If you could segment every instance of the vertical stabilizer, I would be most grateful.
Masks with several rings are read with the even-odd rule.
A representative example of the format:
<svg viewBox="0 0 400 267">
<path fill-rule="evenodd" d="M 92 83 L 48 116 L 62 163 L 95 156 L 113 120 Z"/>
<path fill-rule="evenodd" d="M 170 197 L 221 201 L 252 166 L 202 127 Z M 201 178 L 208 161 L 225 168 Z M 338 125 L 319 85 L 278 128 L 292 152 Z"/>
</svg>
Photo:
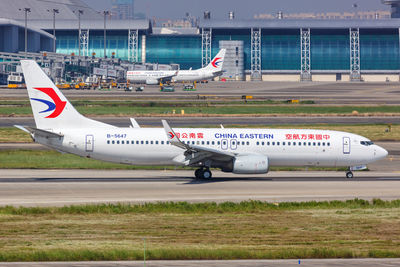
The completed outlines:
<svg viewBox="0 0 400 267">
<path fill-rule="evenodd" d="M 214 73 L 217 72 L 221 72 L 223 67 L 224 60 L 226 51 L 226 49 L 221 49 L 218 53 L 204 69 L 207 71 L 210 71 Z"/>
<path fill-rule="evenodd" d="M 31 60 L 21 60 L 21 64 L 28 92 L 36 127 L 40 129 L 52 129 L 73 128 L 108 127 L 114 127 L 103 123 L 89 119 L 81 115 L 71 104 L 43 71 L 35 61 Z"/>
</svg>

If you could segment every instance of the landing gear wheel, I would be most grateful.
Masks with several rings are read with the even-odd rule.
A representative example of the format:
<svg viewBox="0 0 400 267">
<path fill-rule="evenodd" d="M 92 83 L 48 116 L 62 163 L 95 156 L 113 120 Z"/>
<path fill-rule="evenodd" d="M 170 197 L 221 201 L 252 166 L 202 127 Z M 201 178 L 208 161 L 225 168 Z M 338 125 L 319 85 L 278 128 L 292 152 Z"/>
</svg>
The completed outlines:
<svg viewBox="0 0 400 267">
<path fill-rule="evenodd" d="M 195 172 L 195 178 L 198 179 L 202 179 L 203 175 L 203 169 L 197 169 Z"/>
<path fill-rule="evenodd" d="M 212 178 L 212 174 L 210 170 L 207 169 L 203 171 L 203 175 L 202 175 L 203 177 L 201 178 L 206 179 L 210 179 Z"/>
<path fill-rule="evenodd" d="M 352 172 L 350 171 L 349 170 L 346 174 L 346 177 L 350 179 L 354 178 L 354 176 Z"/>
</svg>

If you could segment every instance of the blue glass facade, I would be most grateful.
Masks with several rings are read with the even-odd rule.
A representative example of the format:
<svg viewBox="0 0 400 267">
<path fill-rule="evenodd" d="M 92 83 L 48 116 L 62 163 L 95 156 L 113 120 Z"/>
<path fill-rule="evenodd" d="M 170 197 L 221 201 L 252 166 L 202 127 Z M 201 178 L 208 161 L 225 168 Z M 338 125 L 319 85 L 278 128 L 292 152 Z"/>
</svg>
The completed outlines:
<svg viewBox="0 0 400 267">
<path fill-rule="evenodd" d="M 300 37 L 299 30 L 263 30 L 262 33 L 262 70 L 300 70 L 300 61 L 301 57 L 300 48 Z"/>
<path fill-rule="evenodd" d="M 201 35 L 172 35 L 148 35 L 146 41 L 146 61 L 151 63 L 168 64 L 180 64 L 181 69 L 197 68 L 201 67 Z"/>
<path fill-rule="evenodd" d="M 159 35 L 147 34 L 146 39 L 146 62 L 165 64 L 180 64 L 182 69 L 195 68 L 201 68 L 201 35 Z M 400 70 L 399 36 L 398 29 L 386 30 L 380 29 L 378 30 L 360 30 L 360 44 L 361 70 Z M 350 70 L 350 42 L 348 29 L 328 30 L 311 30 L 311 70 Z M 274 71 L 285 70 L 300 70 L 300 29 L 284 29 L 268 30 L 264 29 L 262 33 L 262 69 Z M 244 29 L 226 30 L 214 29 L 212 36 L 212 56 L 215 56 L 219 49 L 219 40 L 242 40 L 244 44 L 244 65 L 246 70 L 251 69 L 251 49 L 250 30 Z M 107 56 L 111 57 L 113 51 L 117 58 L 128 59 L 128 31 L 108 31 L 107 36 Z M 57 52 L 68 54 L 74 53 L 78 55 L 78 40 L 77 31 L 57 31 Z M 98 57 L 103 57 L 103 31 L 90 31 L 89 48 L 90 55 L 94 52 Z M 139 62 L 141 62 L 141 42 L 142 38 L 140 33 L 139 42 Z"/>
<path fill-rule="evenodd" d="M 113 52 L 115 53 L 115 57 L 120 58 L 126 60 L 128 59 L 128 31 L 108 31 L 107 34 L 107 57 L 111 57 Z M 60 53 L 68 54 L 75 53 L 77 56 L 79 52 L 79 44 L 78 37 L 77 33 L 72 35 L 70 31 L 61 31 L 56 33 L 57 39 L 57 52 Z M 90 31 L 89 44 L 89 57 L 94 53 L 99 57 L 103 57 L 104 51 L 104 35 L 103 31 Z M 139 50 L 138 61 L 141 62 L 141 36 L 139 36 L 138 44 Z"/>
<path fill-rule="evenodd" d="M 360 30 L 360 58 L 361 70 L 398 70 L 400 66 L 399 65 L 399 40 L 398 29 L 394 30 L 373 30 Z"/>
<path fill-rule="evenodd" d="M 328 31 L 316 30 L 311 32 L 311 70 L 348 70 L 350 67 L 350 42 L 349 31 L 342 30 L 332 31 Z"/>
</svg>

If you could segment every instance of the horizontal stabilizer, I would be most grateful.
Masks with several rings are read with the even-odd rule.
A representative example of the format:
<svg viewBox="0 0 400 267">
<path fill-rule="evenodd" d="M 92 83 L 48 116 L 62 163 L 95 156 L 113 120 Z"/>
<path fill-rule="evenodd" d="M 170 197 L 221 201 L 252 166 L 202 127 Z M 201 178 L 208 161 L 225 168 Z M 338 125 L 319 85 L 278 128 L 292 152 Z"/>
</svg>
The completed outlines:
<svg viewBox="0 0 400 267">
<path fill-rule="evenodd" d="M 17 128 L 31 134 L 33 136 L 38 136 L 48 138 L 60 138 L 64 136 L 64 135 L 57 133 L 52 132 L 36 128 L 27 126 L 13 125 Z"/>
</svg>

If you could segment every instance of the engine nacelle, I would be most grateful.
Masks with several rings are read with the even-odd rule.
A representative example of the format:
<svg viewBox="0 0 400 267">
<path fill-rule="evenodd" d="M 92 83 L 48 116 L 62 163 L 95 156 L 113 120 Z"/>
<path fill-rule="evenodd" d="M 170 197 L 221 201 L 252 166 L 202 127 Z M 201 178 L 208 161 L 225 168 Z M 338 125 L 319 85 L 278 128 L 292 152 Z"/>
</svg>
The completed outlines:
<svg viewBox="0 0 400 267">
<path fill-rule="evenodd" d="M 239 154 L 233 161 L 233 168 L 232 172 L 236 174 L 261 174 L 268 173 L 269 169 L 269 164 L 268 157 L 267 157 L 263 155 L 246 155 L 240 156 Z"/>
<path fill-rule="evenodd" d="M 156 79 L 147 79 L 146 82 L 147 85 L 158 85 L 159 83 L 160 82 Z"/>
</svg>

